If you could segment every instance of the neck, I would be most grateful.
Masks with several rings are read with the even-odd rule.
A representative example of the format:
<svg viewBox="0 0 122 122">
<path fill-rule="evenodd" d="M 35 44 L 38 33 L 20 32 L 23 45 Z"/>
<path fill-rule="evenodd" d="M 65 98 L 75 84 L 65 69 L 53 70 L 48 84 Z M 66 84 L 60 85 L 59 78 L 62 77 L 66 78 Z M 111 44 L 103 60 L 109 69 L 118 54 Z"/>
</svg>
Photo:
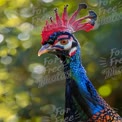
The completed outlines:
<svg viewBox="0 0 122 122">
<path fill-rule="evenodd" d="M 79 107 L 80 105 L 81 110 L 83 110 L 88 117 L 90 117 L 96 113 L 99 112 L 107 105 L 101 97 L 99 96 L 94 87 L 87 77 L 86 72 L 83 66 L 82 67 L 82 63 L 80 59 L 80 47 L 78 47 L 76 54 L 70 58 L 66 58 L 63 62 L 64 66 L 64 70 L 66 77 L 66 82 L 70 83 L 72 91 L 72 93 L 75 99 L 76 102 L 77 100 Z"/>
</svg>

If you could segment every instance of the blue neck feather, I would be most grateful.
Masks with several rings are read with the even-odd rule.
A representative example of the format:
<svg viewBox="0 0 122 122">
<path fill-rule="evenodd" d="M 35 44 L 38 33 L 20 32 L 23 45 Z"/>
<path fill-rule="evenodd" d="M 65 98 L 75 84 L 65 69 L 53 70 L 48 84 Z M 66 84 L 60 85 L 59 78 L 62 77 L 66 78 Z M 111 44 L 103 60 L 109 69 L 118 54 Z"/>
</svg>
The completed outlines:
<svg viewBox="0 0 122 122">
<path fill-rule="evenodd" d="M 72 90 L 70 91 L 69 92 L 74 91 L 72 92 L 74 96 L 74 97 L 78 103 L 81 108 L 81 110 L 83 110 L 88 117 L 90 117 L 94 114 L 96 114 L 96 113 L 101 111 L 106 105 L 106 103 L 101 104 L 101 100 L 102 100 L 99 96 L 97 92 L 92 84 L 89 80 L 86 74 L 86 72 L 84 68 L 81 63 L 80 56 L 80 49 L 79 45 L 76 53 L 76 54 L 70 58 L 66 58 L 66 61 L 64 65 L 64 70 L 66 77 L 66 79 L 67 83 L 71 85 L 72 86 L 70 86 Z M 68 91 L 67 90 L 66 96 L 67 95 Z M 66 97 L 66 99 L 69 99 L 67 97 L 67 96 Z M 102 103 L 104 101 L 103 99 Z M 67 75 L 68 73 L 68 77 Z M 68 100 L 65 100 L 67 101 L 68 101 Z M 71 101 L 73 101 L 72 99 Z"/>
</svg>

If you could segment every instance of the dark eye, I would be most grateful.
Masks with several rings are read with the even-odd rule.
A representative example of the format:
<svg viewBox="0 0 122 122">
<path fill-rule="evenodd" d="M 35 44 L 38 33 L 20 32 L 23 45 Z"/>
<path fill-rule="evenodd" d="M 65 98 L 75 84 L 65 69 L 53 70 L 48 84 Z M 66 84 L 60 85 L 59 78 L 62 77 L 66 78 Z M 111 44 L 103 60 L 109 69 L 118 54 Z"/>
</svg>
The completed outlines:
<svg viewBox="0 0 122 122">
<path fill-rule="evenodd" d="M 62 40 L 61 39 L 60 44 L 64 45 L 68 44 L 68 40 Z"/>
</svg>

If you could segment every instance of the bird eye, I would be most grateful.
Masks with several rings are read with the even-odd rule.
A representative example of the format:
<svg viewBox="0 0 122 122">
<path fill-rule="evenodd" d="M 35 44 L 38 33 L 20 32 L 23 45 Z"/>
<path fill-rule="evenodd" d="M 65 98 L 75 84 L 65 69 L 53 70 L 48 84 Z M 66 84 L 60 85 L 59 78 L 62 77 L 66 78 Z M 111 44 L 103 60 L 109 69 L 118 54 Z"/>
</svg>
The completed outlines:
<svg viewBox="0 0 122 122">
<path fill-rule="evenodd" d="M 60 44 L 64 45 L 68 44 L 68 40 L 62 40 L 61 39 Z"/>
</svg>

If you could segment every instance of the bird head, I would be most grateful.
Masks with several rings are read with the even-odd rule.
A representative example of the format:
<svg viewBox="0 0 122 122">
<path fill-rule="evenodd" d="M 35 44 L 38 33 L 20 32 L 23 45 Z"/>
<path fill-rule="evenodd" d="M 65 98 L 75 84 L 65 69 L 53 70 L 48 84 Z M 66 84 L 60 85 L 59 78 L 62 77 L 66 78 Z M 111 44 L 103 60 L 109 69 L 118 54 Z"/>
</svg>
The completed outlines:
<svg viewBox="0 0 122 122">
<path fill-rule="evenodd" d="M 69 20 L 68 18 L 67 9 L 68 5 L 67 4 L 64 8 L 64 11 L 62 15 L 62 18 L 59 17 L 57 9 L 53 10 L 55 11 L 56 21 L 53 21 L 52 17 L 50 17 L 50 19 L 51 23 L 49 24 L 47 20 L 46 23 L 46 24 L 43 30 L 42 31 L 41 36 L 42 34 L 42 40 L 41 42 L 42 46 L 40 50 L 38 52 L 38 56 L 39 56 L 45 53 L 51 53 L 62 56 L 62 55 L 65 56 L 71 57 L 72 56 L 75 54 L 78 48 L 78 42 L 75 38 L 73 34 L 75 32 L 81 30 L 83 30 L 87 32 L 93 29 L 97 16 L 94 11 L 89 11 L 89 13 L 88 15 L 77 20 L 76 21 L 76 16 L 77 16 L 81 9 L 86 9 L 87 7 L 87 5 L 85 4 L 79 4 L 79 6 L 78 8 L 73 14 L 70 18 Z M 86 19 L 89 19 L 90 21 L 82 23 L 81 22 Z"/>
<path fill-rule="evenodd" d="M 77 49 L 78 43 L 74 36 L 70 33 L 68 32 L 56 32 L 52 34 L 48 40 L 41 48 L 38 53 L 39 56 L 43 54 L 48 52 L 51 53 L 58 55 L 70 56 L 74 55 Z"/>
</svg>

